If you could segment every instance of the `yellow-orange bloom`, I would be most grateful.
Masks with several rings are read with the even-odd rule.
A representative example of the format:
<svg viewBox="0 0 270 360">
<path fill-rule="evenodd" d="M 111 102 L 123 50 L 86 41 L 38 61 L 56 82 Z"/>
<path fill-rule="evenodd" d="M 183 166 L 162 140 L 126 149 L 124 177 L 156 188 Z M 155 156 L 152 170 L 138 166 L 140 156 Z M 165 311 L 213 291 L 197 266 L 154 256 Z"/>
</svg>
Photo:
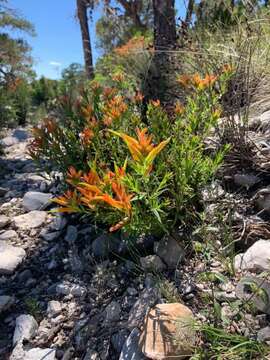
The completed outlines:
<svg viewBox="0 0 270 360">
<path fill-rule="evenodd" d="M 112 80 L 118 82 L 123 82 L 125 78 L 123 74 L 121 73 L 116 73 L 118 74 L 114 74 L 112 77 Z"/>
<path fill-rule="evenodd" d="M 86 146 L 90 144 L 91 140 L 94 136 L 94 133 L 92 129 L 86 127 L 83 131 L 83 132 L 80 133 L 80 137 L 82 142 L 82 144 Z"/>
<path fill-rule="evenodd" d="M 170 139 L 165 140 L 156 146 L 152 143 L 152 136 L 147 134 L 147 128 L 141 130 L 137 128 L 136 131 L 138 139 L 137 140 L 130 136 L 126 134 L 117 132 L 110 130 L 110 132 L 120 137 L 124 140 L 127 145 L 132 157 L 135 161 L 142 162 L 147 161 L 150 166 L 153 161 L 158 154 L 168 143 Z"/>
<path fill-rule="evenodd" d="M 115 95 L 116 91 L 116 89 L 114 88 L 108 87 L 104 87 L 103 92 L 103 96 L 106 98 L 108 98 Z"/>
<path fill-rule="evenodd" d="M 67 182 L 73 185 L 74 184 L 78 183 L 81 179 L 82 175 L 82 170 L 78 171 L 72 166 L 71 165 L 68 169 L 67 174 Z"/>
<path fill-rule="evenodd" d="M 116 54 L 122 57 L 126 57 L 132 54 L 133 53 L 140 52 L 144 50 L 147 50 L 147 44 L 144 37 L 143 36 L 139 36 L 131 39 L 125 44 L 120 47 L 117 47 L 115 50 Z"/>
<path fill-rule="evenodd" d="M 190 86 L 191 82 L 191 77 L 188 75 L 184 74 L 182 75 L 178 78 L 178 80 L 179 84 L 183 86 L 183 87 L 187 87 Z"/>
<path fill-rule="evenodd" d="M 151 103 L 154 107 L 160 107 L 161 103 L 160 104 L 160 100 L 152 100 Z"/>
<path fill-rule="evenodd" d="M 192 85 L 199 90 L 203 90 L 212 86 L 216 81 L 218 77 L 214 75 L 210 74 L 208 74 L 203 78 L 198 74 L 194 74 L 193 76 L 185 75 L 183 75 L 178 78 L 178 82 L 183 86 L 185 87 L 189 87 Z"/>
<path fill-rule="evenodd" d="M 206 88 L 210 87 L 216 82 L 217 78 L 217 76 L 208 74 L 204 77 L 206 78 L 201 78 L 199 74 L 195 74 L 193 77 L 192 81 L 195 87 L 199 89 L 199 90 L 203 90 Z"/>
<path fill-rule="evenodd" d="M 130 202 L 132 198 L 132 195 L 127 193 L 125 188 L 123 184 L 119 183 L 120 182 L 113 181 L 111 184 L 112 189 L 115 195 L 115 199 L 110 195 L 106 193 L 103 194 L 95 197 L 93 200 L 96 201 L 101 201 L 114 208 L 127 214 L 131 214 L 131 204 Z"/>
<path fill-rule="evenodd" d="M 178 115 L 182 115 L 184 113 L 185 109 L 183 105 L 178 101 L 177 101 L 175 105 L 175 114 Z"/>
<path fill-rule="evenodd" d="M 143 101 L 144 97 L 142 93 L 138 91 L 134 97 L 135 102 L 138 102 L 139 103 Z"/>
<path fill-rule="evenodd" d="M 72 213 L 77 211 L 78 210 L 78 206 L 81 202 L 80 197 L 78 196 L 76 191 L 74 191 L 68 190 L 64 195 L 54 199 L 52 201 L 56 203 L 61 206 L 55 211 L 61 212 Z"/>
<path fill-rule="evenodd" d="M 82 116 L 88 121 L 90 120 L 93 115 L 94 111 L 92 106 L 89 103 L 88 105 L 81 107 L 80 111 L 81 111 Z"/>
<path fill-rule="evenodd" d="M 225 64 L 222 68 L 222 72 L 225 73 L 230 73 L 234 71 L 234 69 L 233 65 L 229 64 Z"/>
</svg>

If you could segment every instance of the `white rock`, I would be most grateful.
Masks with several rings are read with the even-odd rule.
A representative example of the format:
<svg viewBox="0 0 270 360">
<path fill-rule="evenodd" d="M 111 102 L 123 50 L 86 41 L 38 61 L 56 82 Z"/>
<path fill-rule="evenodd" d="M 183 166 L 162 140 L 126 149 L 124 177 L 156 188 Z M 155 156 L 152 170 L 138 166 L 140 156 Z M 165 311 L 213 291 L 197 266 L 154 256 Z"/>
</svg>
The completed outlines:
<svg viewBox="0 0 270 360">
<path fill-rule="evenodd" d="M 52 197 L 52 194 L 48 193 L 44 193 L 40 192 L 30 191 L 25 194 L 23 198 L 23 206 L 26 211 L 41 210 L 45 209 L 49 204 Z"/>
<path fill-rule="evenodd" d="M 270 212 L 270 188 L 263 188 L 258 191 L 254 197 L 256 204 L 260 210 L 264 210 L 265 211 Z"/>
<path fill-rule="evenodd" d="M 87 291 L 86 287 L 76 284 L 67 283 L 63 282 L 56 285 L 56 293 L 60 295 L 68 295 L 70 294 L 76 297 L 83 297 L 86 295 Z"/>
<path fill-rule="evenodd" d="M 6 311 L 14 302 L 14 298 L 10 296 L 5 295 L 1 295 L 3 296 L 0 296 L 0 314 L 4 311 Z"/>
<path fill-rule="evenodd" d="M 45 222 L 47 214 L 45 211 L 39 211 L 35 210 L 25 214 L 14 217 L 14 223 L 16 227 L 17 228 L 21 230 L 25 230 L 39 227 Z"/>
<path fill-rule="evenodd" d="M 29 350 L 24 350 L 22 343 L 18 343 L 16 347 L 14 349 L 10 358 L 10 360 L 56 360 L 56 350 L 47 348 L 48 349 L 37 348 L 33 348 Z"/>
<path fill-rule="evenodd" d="M 25 250 L 21 248 L 10 245 L 7 244 L 1 241 L 0 242 L 0 274 L 12 274 L 15 270 L 18 265 L 22 262 L 26 255 Z"/>
<path fill-rule="evenodd" d="M 47 313 L 49 317 L 54 317 L 61 313 L 62 307 L 61 308 L 61 303 L 59 301 L 51 300 L 53 301 L 49 301 L 47 308 Z"/>
<path fill-rule="evenodd" d="M 12 136 L 8 136 L 4 138 L 0 141 L 0 142 L 3 146 L 8 147 L 16 144 L 20 141 L 19 140 Z"/>
<path fill-rule="evenodd" d="M 18 238 L 18 237 L 17 233 L 13 230 L 6 230 L 8 231 L 1 232 L 0 235 L 0 241 L 8 241 L 17 240 Z"/>
<path fill-rule="evenodd" d="M 260 240 L 255 243 L 243 254 L 239 254 L 235 257 L 234 264 L 236 271 L 245 270 L 253 270 L 270 271 L 270 240 Z"/>
<path fill-rule="evenodd" d="M 56 350 L 54 349 L 46 348 L 48 349 L 37 348 L 33 348 L 25 353 L 25 357 L 24 360 L 55 360 L 56 358 Z"/>
<path fill-rule="evenodd" d="M 24 314 L 16 318 L 16 325 L 13 337 L 13 345 L 15 346 L 18 342 L 22 342 L 24 340 L 30 340 L 35 334 L 38 328 L 38 324 L 34 318 L 33 316 Z"/>
<path fill-rule="evenodd" d="M 5 226 L 9 224 L 10 220 L 9 217 L 8 217 L 5 215 L 0 215 L 0 229 L 4 228 Z"/>
</svg>

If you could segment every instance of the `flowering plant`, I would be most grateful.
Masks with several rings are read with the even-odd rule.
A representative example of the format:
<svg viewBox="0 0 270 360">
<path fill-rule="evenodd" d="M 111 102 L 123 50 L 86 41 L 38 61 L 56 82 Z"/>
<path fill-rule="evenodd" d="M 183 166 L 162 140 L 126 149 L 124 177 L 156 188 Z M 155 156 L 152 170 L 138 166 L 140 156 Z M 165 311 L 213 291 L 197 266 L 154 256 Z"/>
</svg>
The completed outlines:
<svg viewBox="0 0 270 360">
<path fill-rule="evenodd" d="M 183 76 L 179 79 L 180 85 L 188 88 L 188 95 L 185 104 L 176 103 L 173 118 L 169 118 L 158 100 L 148 103 L 146 116 L 141 117 L 140 108 L 143 97 L 138 91 L 126 98 L 117 87 L 102 87 L 99 83 L 93 82 L 89 90 L 84 90 L 78 100 L 73 102 L 66 98 L 61 100 L 65 103 L 63 107 L 65 113 L 64 122 L 47 119 L 40 128 L 34 129 L 34 140 L 30 148 L 31 157 L 47 159 L 63 171 L 69 188 L 64 194 L 54 200 L 60 207 L 58 211 L 88 214 L 98 222 L 109 226 L 110 231 L 115 231 L 123 227 L 129 232 L 144 232 L 157 234 L 168 232 L 188 218 L 196 216 L 196 209 L 200 200 L 200 188 L 208 182 L 222 162 L 226 147 L 214 153 L 205 152 L 205 140 L 221 115 L 220 99 L 231 71 L 226 68 L 219 75 L 193 76 Z M 114 80 L 118 85 L 123 80 L 118 77 Z M 217 81 L 222 85 L 218 90 L 216 86 Z"/>
</svg>

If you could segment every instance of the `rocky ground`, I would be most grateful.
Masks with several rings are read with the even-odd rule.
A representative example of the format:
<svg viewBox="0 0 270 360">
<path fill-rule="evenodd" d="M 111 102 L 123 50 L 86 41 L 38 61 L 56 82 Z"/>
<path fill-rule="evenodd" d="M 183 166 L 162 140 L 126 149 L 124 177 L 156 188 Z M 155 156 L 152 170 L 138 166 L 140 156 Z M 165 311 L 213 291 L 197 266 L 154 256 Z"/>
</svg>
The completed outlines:
<svg viewBox="0 0 270 360">
<path fill-rule="evenodd" d="M 57 193 L 60 174 L 52 173 L 50 177 L 38 169 L 27 155 L 29 136 L 27 129 L 18 129 L 8 133 L 2 141 L 5 153 L 0 162 L 0 359 L 48 360 L 61 359 L 103 360 L 107 359 L 134 360 L 151 359 L 161 359 L 173 354 L 173 344 L 168 351 L 163 345 L 168 340 L 160 339 L 161 345 L 153 346 L 152 318 L 163 312 L 167 314 L 172 310 L 173 316 L 191 316 L 191 309 L 196 320 L 206 324 L 217 324 L 232 334 L 240 334 L 267 343 L 270 339 L 270 261 L 270 229 L 268 213 L 270 209 L 270 191 L 268 187 L 267 163 L 258 160 L 255 167 L 244 172 L 235 170 L 226 180 L 226 184 L 216 182 L 204 191 L 206 217 L 201 227 L 189 236 L 194 248 L 184 246 L 187 235 L 184 230 L 158 241 L 149 235 L 131 239 L 124 233 L 118 236 L 111 236 L 86 220 L 79 220 L 77 216 L 66 217 L 49 211 L 54 207 L 50 200 Z M 270 146 L 270 133 L 267 126 L 270 116 L 268 111 L 254 120 L 250 133 L 257 142 L 256 147 L 261 149 L 257 159 L 264 159 Z M 204 340 L 188 334 L 189 345 L 181 349 L 182 355 L 190 352 L 193 346 L 201 346 Z M 155 331 L 163 333 L 158 320 Z M 173 310 L 166 307 L 165 303 L 174 304 Z"/>
</svg>

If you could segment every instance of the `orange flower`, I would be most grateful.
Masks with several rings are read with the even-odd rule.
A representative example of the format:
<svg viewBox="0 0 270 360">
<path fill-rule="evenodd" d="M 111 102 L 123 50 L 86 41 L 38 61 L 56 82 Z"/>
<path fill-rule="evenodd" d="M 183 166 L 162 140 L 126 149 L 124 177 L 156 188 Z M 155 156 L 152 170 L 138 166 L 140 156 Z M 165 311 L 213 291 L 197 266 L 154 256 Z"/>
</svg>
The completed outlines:
<svg viewBox="0 0 270 360">
<path fill-rule="evenodd" d="M 67 173 L 67 182 L 73 185 L 78 183 L 80 180 L 82 176 L 82 171 L 76 171 L 76 169 L 72 166 L 70 166 Z"/>
<path fill-rule="evenodd" d="M 112 80 L 121 83 L 119 82 L 123 82 L 125 79 L 124 75 L 121 73 L 117 73 L 116 75 L 115 73 L 112 77 Z"/>
<path fill-rule="evenodd" d="M 103 119 L 103 121 L 104 125 L 109 127 L 112 123 L 113 121 L 112 117 L 108 116 L 105 116 Z"/>
<path fill-rule="evenodd" d="M 125 44 L 115 49 L 116 54 L 122 57 L 126 57 L 132 54 L 133 53 L 140 52 L 144 50 L 147 50 L 147 45 L 144 37 L 142 36 L 138 36 L 131 39 Z"/>
<path fill-rule="evenodd" d="M 102 183 L 101 180 L 98 175 L 95 169 L 91 169 L 88 173 L 83 175 L 83 179 L 87 184 L 92 185 L 98 185 Z"/>
<path fill-rule="evenodd" d="M 86 146 L 90 144 L 91 140 L 94 136 L 94 134 L 93 130 L 90 130 L 92 129 L 86 127 L 83 131 L 83 132 L 80 133 L 80 137 L 83 145 Z"/>
<path fill-rule="evenodd" d="M 91 120 L 90 119 L 93 115 L 94 111 L 92 106 L 89 104 L 83 107 L 81 107 L 81 113 L 83 117 L 87 120 Z"/>
<path fill-rule="evenodd" d="M 151 100 L 151 104 L 155 107 L 160 107 L 160 100 Z"/>
<path fill-rule="evenodd" d="M 184 113 L 185 109 L 183 105 L 178 101 L 177 101 L 175 105 L 175 114 L 178 115 L 182 115 Z"/>
<path fill-rule="evenodd" d="M 115 195 L 115 199 L 110 195 L 106 193 L 95 197 L 95 198 L 92 199 L 95 201 L 99 201 L 104 202 L 108 205 L 112 207 L 129 215 L 130 215 L 131 211 L 131 204 L 130 202 L 132 198 L 132 195 L 127 193 L 125 188 L 124 185 L 118 182 L 112 180 L 111 185 L 112 189 Z"/>
<path fill-rule="evenodd" d="M 90 120 L 88 122 L 88 126 L 92 129 L 96 128 L 98 126 L 98 122 L 96 118 L 93 116 L 92 116 Z"/>
<path fill-rule="evenodd" d="M 112 232 L 114 232 L 120 229 L 130 221 L 130 217 L 125 217 L 123 220 L 116 224 L 110 227 L 109 231 Z"/>
<path fill-rule="evenodd" d="M 230 64 L 225 64 L 222 68 L 222 72 L 225 73 L 232 73 L 234 71 L 234 67 Z"/>
<path fill-rule="evenodd" d="M 135 102 L 138 102 L 139 103 L 143 101 L 144 97 L 142 93 L 138 91 L 134 97 Z"/>
<path fill-rule="evenodd" d="M 168 143 L 170 139 L 165 140 L 156 146 L 152 143 L 152 136 L 146 134 L 148 130 L 146 128 L 141 130 L 140 131 L 137 127 L 136 131 L 138 140 L 135 139 L 123 133 L 121 133 L 110 130 L 109 131 L 114 134 L 120 137 L 124 140 L 127 145 L 132 157 L 135 161 L 142 162 L 147 161 L 150 166 L 153 161 L 158 154 Z"/>
<path fill-rule="evenodd" d="M 91 82 L 91 89 L 95 92 L 96 92 L 101 89 L 101 86 L 98 82 L 94 80 L 94 81 Z"/>
<path fill-rule="evenodd" d="M 206 78 L 201 78 L 199 74 L 195 74 L 192 79 L 192 82 L 195 87 L 200 90 L 204 90 L 206 88 L 210 87 L 216 82 L 217 78 L 217 76 L 207 74 L 205 77 Z"/>
<path fill-rule="evenodd" d="M 54 199 L 52 201 L 56 203 L 61 206 L 55 211 L 70 213 L 78 211 L 78 206 L 81 202 L 80 197 L 78 196 L 76 191 L 74 191 L 68 190 L 64 195 Z"/>
<path fill-rule="evenodd" d="M 125 111 L 126 113 L 127 108 L 128 108 L 122 96 L 115 96 L 115 97 L 108 101 L 105 107 L 104 111 L 105 115 L 104 117 L 103 122 L 106 126 L 110 126 L 111 124 L 114 120 L 118 120 Z"/>
<path fill-rule="evenodd" d="M 191 77 L 188 75 L 185 74 L 181 75 L 178 79 L 179 84 L 183 86 L 184 87 L 188 87 L 191 83 Z"/>
<path fill-rule="evenodd" d="M 116 89 L 109 87 L 104 87 L 103 92 L 104 97 L 107 98 L 111 97 L 111 96 L 115 95 L 116 91 Z"/>
</svg>

